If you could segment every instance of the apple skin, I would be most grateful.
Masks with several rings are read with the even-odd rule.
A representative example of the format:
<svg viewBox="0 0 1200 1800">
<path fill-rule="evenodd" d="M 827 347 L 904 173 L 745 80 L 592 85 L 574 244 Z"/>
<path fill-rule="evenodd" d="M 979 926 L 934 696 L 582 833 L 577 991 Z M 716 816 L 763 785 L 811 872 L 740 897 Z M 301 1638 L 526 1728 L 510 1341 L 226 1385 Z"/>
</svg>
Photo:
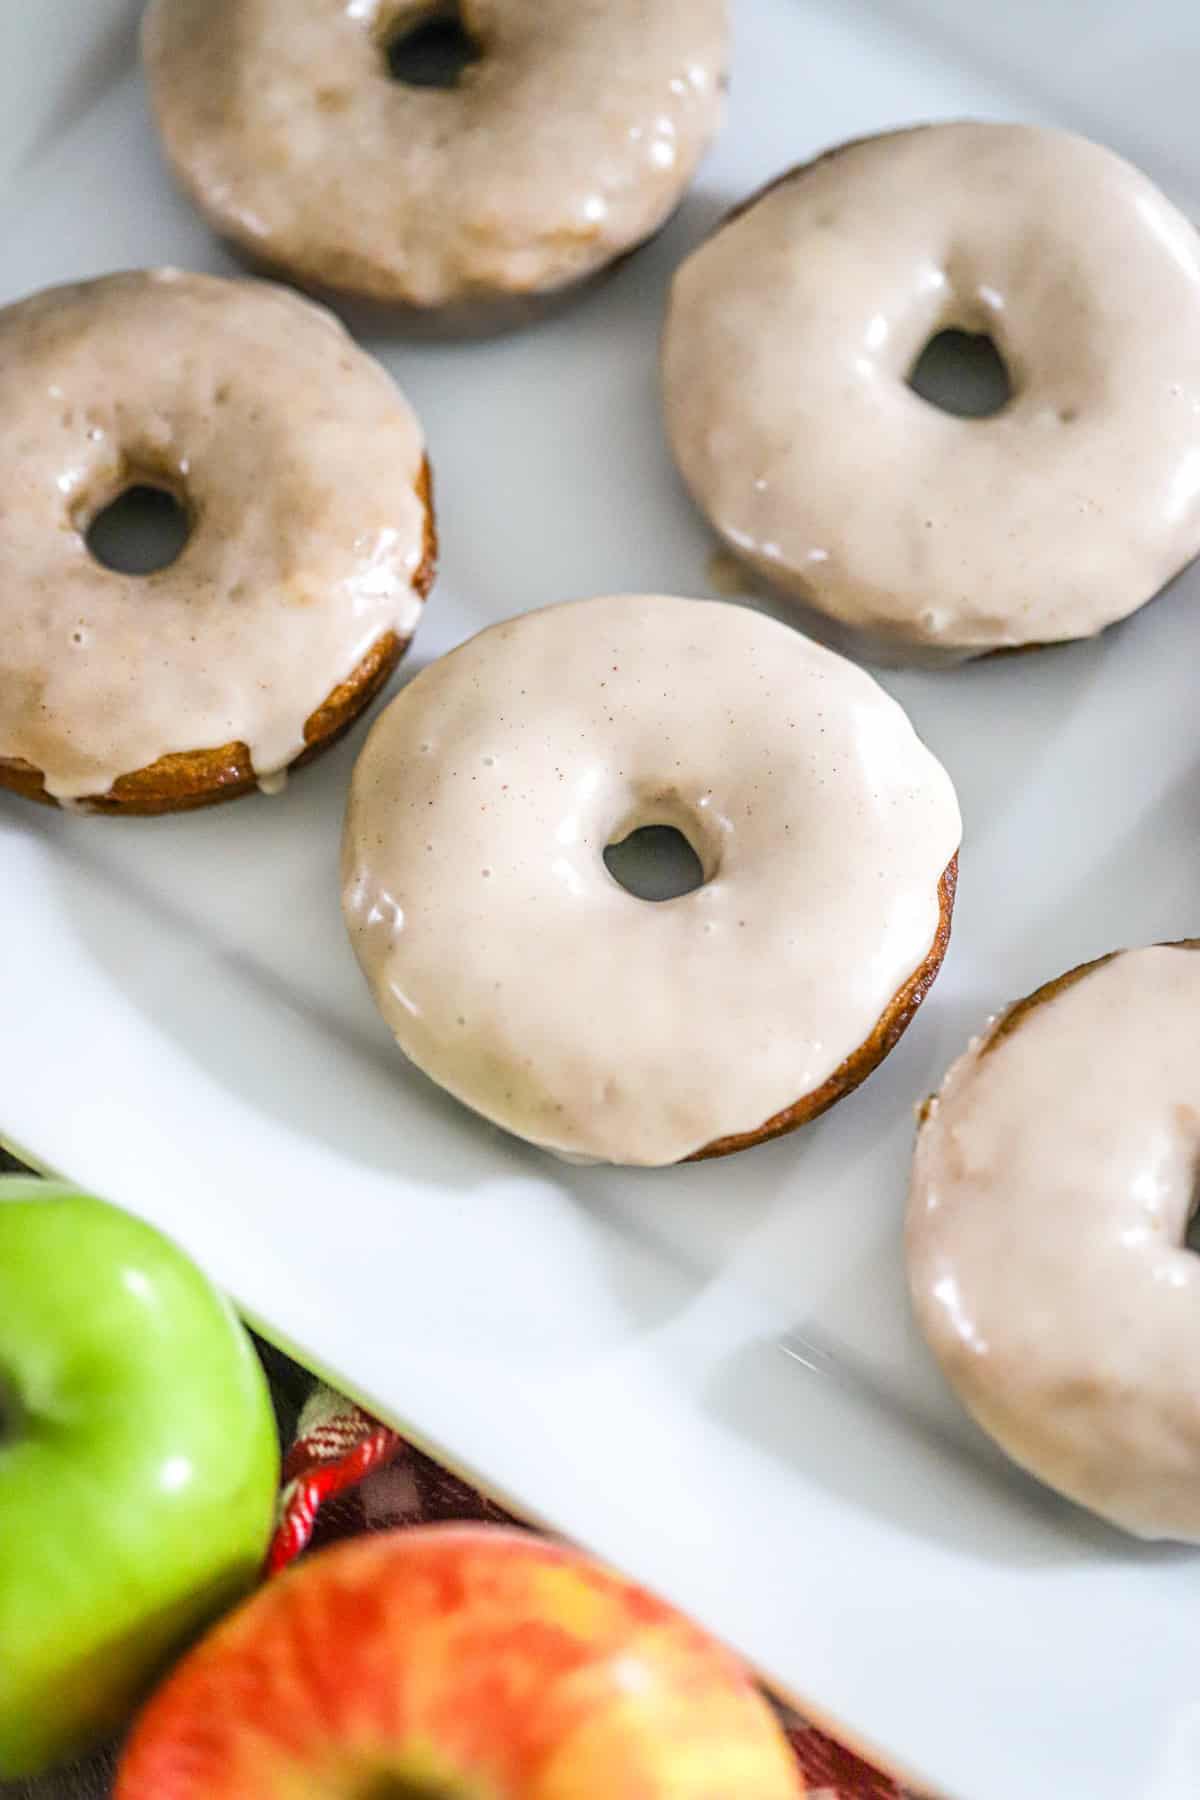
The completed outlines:
<svg viewBox="0 0 1200 1800">
<path fill-rule="evenodd" d="M 124 1722 L 166 1660 L 218 1612 L 242 1596 L 258 1572 L 271 1530 L 278 1480 L 278 1442 L 266 1382 L 253 1346 L 226 1302 L 178 1247 L 134 1217 L 58 1183 L 0 1177 L 0 1778 L 34 1773 L 76 1754 Z"/>
<path fill-rule="evenodd" d="M 301 1563 L 265 1588 L 210 1633 L 157 1692 L 135 1727 L 118 1771 L 115 1800 L 402 1800 L 795 1800 L 805 1789 L 778 1722 L 735 1658 L 672 1608 L 577 1552 L 511 1529 L 463 1524 L 403 1529 L 346 1541 Z"/>
</svg>

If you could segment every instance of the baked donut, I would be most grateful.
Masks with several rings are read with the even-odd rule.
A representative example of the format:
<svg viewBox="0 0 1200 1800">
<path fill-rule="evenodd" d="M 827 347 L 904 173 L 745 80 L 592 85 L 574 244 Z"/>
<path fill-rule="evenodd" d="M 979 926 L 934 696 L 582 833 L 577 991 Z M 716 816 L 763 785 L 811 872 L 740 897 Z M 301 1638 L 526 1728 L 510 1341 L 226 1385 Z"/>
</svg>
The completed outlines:
<svg viewBox="0 0 1200 1800">
<path fill-rule="evenodd" d="M 952 784 L 896 704 L 863 671 L 759 613 L 729 604 L 627 595 L 561 604 L 491 627 L 422 672 L 381 715 L 355 767 L 344 839 L 342 896 L 351 939 L 382 1014 L 409 1058 L 451 1093 L 512 1133 L 573 1159 L 656 1166 L 733 1151 L 801 1125 L 855 1087 L 896 1043 L 937 973 L 948 941 L 961 823 Z M 704 876 L 696 891 L 657 904 L 633 897 L 607 872 L 604 849 L 650 823 L 674 827 L 692 843 Z"/>
<path fill-rule="evenodd" d="M 666 421 L 675 456 L 690 492 L 725 544 L 759 577 L 892 655 L 940 660 L 1091 635 L 1137 609 L 1200 550 L 1200 240 L 1191 224 L 1136 170 L 1106 149 L 1064 132 L 1019 125 L 957 123 L 887 133 L 852 143 L 782 177 L 732 215 L 678 270 L 670 298 L 662 355 Z M 957 418 L 920 398 L 906 380 L 929 341 L 948 328 L 990 336 L 1005 363 L 1012 396 L 991 418 Z"/>
<path fill-rule="evenodd" d="M 1060 1492 L 1137 1536 L 1200 1541 L 1200 1408 L 1194 1375 L 1200 1355 L 1200 1261 L 1185 1245 L 1200 1153 L 1200 956 L 1189 942 L 1118 953 L 1075 969 L 1009 1010 L 953 1065 L 919 1128 L 907 1228 L 908 1271 L 917 1319 L 947 1377 L 970 1412 L 1018 1463 Z"/>
<path fill-rule="evenodd" d="M 7 464 L 0 513 L 0 787 L 97 811 L 158 813 L 230 798 L 306 760 L 347 726 L 385 681 L 412 634 L 433 575 L 435 543 L 428 470 L 419 423 L 385 371 L 358 350 L 332 315 L 278 287 L 163 270 L 119 275 L 44 292 L 0 311 L 0 451 Z M 168 491 L 185 508 L 191 535 L 175 563 L 149 575 L 120 574 L 92 559 L 86 540 L 92 521 L 122 492 L 142 484 Z"/>
<path fill-rule="evenodd" d="M 676 206 L 720 120 L 727 53 L 726 0 L 462 0 L 461 7 L 420 0 L 151 0 L 143 31 L 144 59 L 162 139 L 179 181 L 219 232 L 250 254 L 304 284 L 442 315 L 561 290 L 602 268 L 652 235 Z M 451 88 L 409 86 L 389 78 L 389 47 L 417 26 L 456 17 L 476 56 Z"/>
</svg>

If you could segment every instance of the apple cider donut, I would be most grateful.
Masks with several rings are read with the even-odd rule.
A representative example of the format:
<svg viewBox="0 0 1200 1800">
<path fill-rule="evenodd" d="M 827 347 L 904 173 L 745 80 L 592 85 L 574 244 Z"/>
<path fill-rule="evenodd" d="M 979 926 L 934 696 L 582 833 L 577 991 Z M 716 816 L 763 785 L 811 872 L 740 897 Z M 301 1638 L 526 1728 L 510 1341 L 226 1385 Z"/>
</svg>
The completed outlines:
<svg viewBox="0 0 1200 1800">
<path fill-rule="evenodd" d="M 860 669 L 755 611 L 723 603 L 627 595 L 561 604 L 491 627 L 420 673 L 379 718 L 355 767 L 343 848 L 344 908 L 354 947 L 384 1018 L 409 1058 L 461 1101 L 528 1141 L 577 1159 L 655 1166 L 732 1151 L 799 1126 L 855 1087 L 896 1043 L 938 971 L 948 940 L 961 823 L 952 784 L 897 705 Z M 647 824 L 670 825 L 692 842 L 704 879 L 695 891 L 656 904 L 632 896 L 607 872 L 604 849 Z"/>
<path fill-rule="evenodd" d="M 165 150 L 180 182 L 217 230 L 248 253 L 304 284 L 435 313 L 557 292 L 600 269 L 656 232 L 679 200 L 720 120 L 727 53 L 726 0 L 462 0 L 459 8 L 435 0 L 152 0 L 144 25 L 143 54 Z M 452 85 L 418 86 L 388 77 L 406 33 L 455 20 L 471 57 Z"/>
<path fill-rule="evenodd" d="M 691 493 L 725 544 L 760 578 L 892 654 L 941 660 L 1092 635 L 1139 608 L 1200 550 L 1200 236 L 1145 176 L 1109 151 L 1071 134 L 1024 125 L 957 123 L 887 133 L 848 144 L 782 177 L 732 215 L 676 273 L 662 347 L 666 420 L 676 459 Z M 924 346 L 947 329 L 990 337 L 1006 367 L 1011 397 L 992 417 L 959 418 L 924 400 L 907 382 Z"/>
<path fill-rule="evenodd" d="M 0 787 L 97 811 L 165 812 L 235 796 L 305 760 L 347 726 L 384 682 L 413 633 L 433 572 L 435 541 L 423 433 L 386 371 L 358 350 L 332 315 L 278 287 L 162 270 L 118 275 L 38 294 L 0 312 L 0 439 L 7 470 L 0 510 Z M 92 558 L 86 540 L 91 523 L 116 497 L 138 485 L 166 490 L 183 507 L 191 532 L 176 561 L 148 575 L 122 574 Z"/>
<path fill-rule="evenodd" d="M 1200 946 L 1191 942 L 1123 952 L 1074 969 L 1009 1010 L 953 1065 L 923 1117 L 916 1149 L 907 1232 L 909 1276 L 918 1322 L 955 1390 L 974 1417 L 1017 1462 L 1049 1485 L 1134 1535 L 1200 1541 L 1200 1409 L 1194 1376 L 1200 1357 L 1200 1259 L 1184 1243 L 1196 1199 L 1200 1133 Z"/>
</svg>

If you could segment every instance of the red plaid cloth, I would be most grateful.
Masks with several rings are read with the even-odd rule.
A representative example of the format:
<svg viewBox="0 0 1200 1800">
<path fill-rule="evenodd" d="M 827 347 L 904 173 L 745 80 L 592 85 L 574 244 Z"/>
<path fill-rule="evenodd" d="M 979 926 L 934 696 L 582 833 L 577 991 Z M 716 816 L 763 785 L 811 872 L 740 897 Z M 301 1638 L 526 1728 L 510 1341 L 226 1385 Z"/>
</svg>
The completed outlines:
<svg viewBox="0 0 1200 1800">
<path fill-rule="evenodd" d="M 285 1463 L 279 1523 L 268 1561 L 269 1574 L 284 1568 L 308 1546 L 367 1531 L 434 1521 L 471 1520 L 521 1525 L 500 1507 L 435 1463 L 401 1437 L 331 1389 L 316 1386 L 301 1412 L 293 1445 Z M 783 1707 L 778 1709 L 809 1790 L 809 1800 L 918 1800 L 890 1779 Z"/>
<path fill-rule="evenodd" d="M 465 1520 L 522 1524 L 334 1391 L 319 1386 L 307 1392 L 285 1463 L 278 1526 L 268 1559 L 267 1574 L 276 1573 L 309 1547 L 364 1531 L 435 1521 Z M 894 1782 L 781 1706 L 782 1721 L 808 1785 L 808 1800 L 918 1800 Z M 0 1783 L 0 1800 L 105 1800 L 111 1790 L 115 1751 L 111 1748 L 82 1763 L 35 1781 Z M 290 1364 L 288 1372 L 297 1405 L 306 1377 Z M 283 1359 L 268 1351 L 276 1381 L 277 1397 Z"/>
</svg>

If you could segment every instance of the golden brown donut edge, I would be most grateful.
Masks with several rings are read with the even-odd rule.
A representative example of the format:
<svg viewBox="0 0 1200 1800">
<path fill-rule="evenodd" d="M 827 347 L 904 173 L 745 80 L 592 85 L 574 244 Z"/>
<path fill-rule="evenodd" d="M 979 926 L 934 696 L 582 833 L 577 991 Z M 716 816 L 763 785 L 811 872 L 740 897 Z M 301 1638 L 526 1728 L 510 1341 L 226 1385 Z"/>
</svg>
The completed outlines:
<svg viewBox="0 0 1200 1800">
<path fill-rule="evenodd" d="M 859 1086 L 890 1053 L 912 1021 L 941 968 L 950 939 L 958 869 L 957 853 L 944 871 L 938 885 L 939 917 L 934 939 L 926 958 L 886 1007 L 866 1041 L 846 1058 L 821 1086 L 770 1118 L 753 1131 L 721 1137 L 684 1160 L 690 1162 L 728 1155 L 792 1131 L 818 1117 Z"/>
<path fill-rule="evenodd" d="M 86 798 L 75 804 L 91 813 L 149 816 L 195 809 L 239 797 L 258 786 L 247 744 L 235 741 L 219 747 L 169 753 L 142 769 L 120 776 L 106 794 Z M 300 768 L 338 741 L 387 682 L 411 640 L 390 631 L 375 642 L 348 677 L 336 687 L 306 721 L 303 733 L 305 748 L 292 762 L 289 769 Z M 425 458 L 414 488 L 424 507 L 423 558 L 413 578 L 413 588 L 424 601 L 433 585 L 438 549 L 430 464 Z M 0 756 L 0 787 L 48 805 L 59 805 L 45 790 L 43 773 L 23 760 Z"/>
<path fill-rule="evenodd" d="M 1050 1003 L 1090 973 L 1097 970 L 1125 951 L 1118 949 L 1078 965 L 1043 984 L 1031 993 L 1009 1005 L 994 1021 L 985 1033 L 977 1053 L 980 1059 L 989 1054 L 1006 1038 L 1013 1034 L 1038 1008 Z M 938 1098 L 937 1092 L 923 1100 L 918 1112 L 918 1132 L 925 1125 Z M 1200 950 L 1200 938 L 1186 938 L 1158 946 L 1193 951 Z"/>
</svg>

